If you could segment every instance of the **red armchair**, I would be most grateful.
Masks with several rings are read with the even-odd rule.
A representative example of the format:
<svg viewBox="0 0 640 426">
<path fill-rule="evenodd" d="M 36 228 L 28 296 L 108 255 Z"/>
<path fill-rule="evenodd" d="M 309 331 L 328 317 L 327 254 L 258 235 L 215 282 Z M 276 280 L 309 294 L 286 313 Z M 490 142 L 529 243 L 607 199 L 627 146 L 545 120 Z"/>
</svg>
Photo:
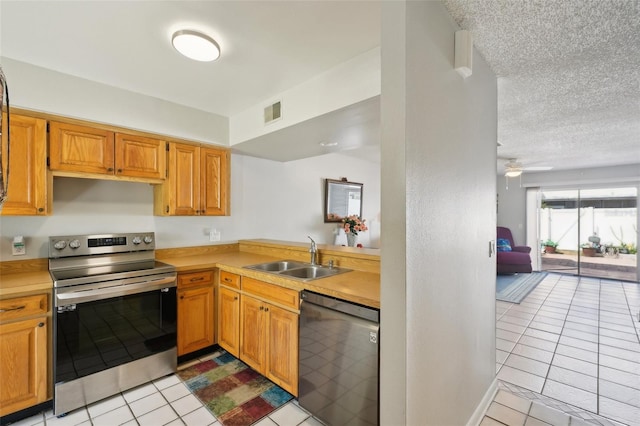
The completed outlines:
<svg viewBox="0 0 640 426">
<path fill-rule="evenodd" d="M 531 248 L 527 246 L 516 246 L 513 239 L 511 232 L 508 228 L 502 227 L 497 227 L 497 239 L 509 240 L 510 250 L 504 251 L 500 251 L 500 243 L 497 255 L 497 274 L 532 273 L 532 263 L 530 255 Z"/>
</svg>

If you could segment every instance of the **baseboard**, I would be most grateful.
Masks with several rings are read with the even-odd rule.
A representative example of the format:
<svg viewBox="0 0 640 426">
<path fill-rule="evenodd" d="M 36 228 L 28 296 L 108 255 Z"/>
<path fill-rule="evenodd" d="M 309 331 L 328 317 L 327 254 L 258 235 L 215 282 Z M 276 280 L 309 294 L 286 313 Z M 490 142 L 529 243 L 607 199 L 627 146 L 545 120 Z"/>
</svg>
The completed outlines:
<svg viewBox="0 0 640 426">
<path fill-rule="evenodd" d="M 473 414 L 466 424 L 468 426 L 478 426 L 481 422 L 483 418 L 485 413 L 489 407 L 495 396 L 498 390 L 498 381 L 496 376 L 487 390 L 480 403 L 477 407 Z"/>
</svg>

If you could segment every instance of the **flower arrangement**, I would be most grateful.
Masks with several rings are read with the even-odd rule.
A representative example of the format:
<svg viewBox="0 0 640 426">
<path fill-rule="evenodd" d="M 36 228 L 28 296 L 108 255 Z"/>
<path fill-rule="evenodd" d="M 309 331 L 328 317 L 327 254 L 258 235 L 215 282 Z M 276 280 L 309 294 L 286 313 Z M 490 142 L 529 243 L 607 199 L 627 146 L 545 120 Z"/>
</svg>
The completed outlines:
<svg viewBox="0 0 640 426">
<path fill-rule="evenodd" d="M 363 232 L 369 230 L 365 223 L 366 219 L 362 219 L 356 215 L 352 215 L 346 217 L 342 219 L 343 228 L 346 234 L 350 233 L 356 235 L 360 232 Z"/>
</svg>

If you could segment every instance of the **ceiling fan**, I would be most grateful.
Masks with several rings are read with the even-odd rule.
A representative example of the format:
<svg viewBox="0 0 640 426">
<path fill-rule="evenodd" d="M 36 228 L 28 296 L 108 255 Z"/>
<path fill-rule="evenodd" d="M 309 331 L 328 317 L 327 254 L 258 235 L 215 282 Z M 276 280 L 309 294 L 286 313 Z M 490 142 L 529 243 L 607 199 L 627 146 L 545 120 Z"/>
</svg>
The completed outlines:
<svg viewBox="0 0 640 426">
<path fill-rule="evenodd" d="M 505 166 L 505 177 L 516 177 L 521 175 L 525 171 L 545 171 L 553 169 L 551 166 L 524 166 L 514 158 L 509 158 Z"/>
</svg>

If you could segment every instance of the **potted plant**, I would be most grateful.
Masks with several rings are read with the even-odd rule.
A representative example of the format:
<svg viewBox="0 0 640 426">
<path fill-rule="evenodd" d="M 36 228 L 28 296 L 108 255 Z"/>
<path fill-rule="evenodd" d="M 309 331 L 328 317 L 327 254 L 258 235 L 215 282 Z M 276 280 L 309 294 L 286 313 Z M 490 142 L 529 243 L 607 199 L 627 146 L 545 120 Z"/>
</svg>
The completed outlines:
<svg viewBox="0 0 640 426">
<path fill-rule="evenodd" d="M 595 257 L 597 252 L 597 249 L 590 243 L 585 243 L 581 245 L 583 255 L 587 257 Z"/>
<path fill-rule="evenodd" d="M 549 239 L 543 242 L 543 244 L 545 253 L 554 253 L 556 252 L 556 248 L 558 245 L 558 243 Z"/>
</svg>

